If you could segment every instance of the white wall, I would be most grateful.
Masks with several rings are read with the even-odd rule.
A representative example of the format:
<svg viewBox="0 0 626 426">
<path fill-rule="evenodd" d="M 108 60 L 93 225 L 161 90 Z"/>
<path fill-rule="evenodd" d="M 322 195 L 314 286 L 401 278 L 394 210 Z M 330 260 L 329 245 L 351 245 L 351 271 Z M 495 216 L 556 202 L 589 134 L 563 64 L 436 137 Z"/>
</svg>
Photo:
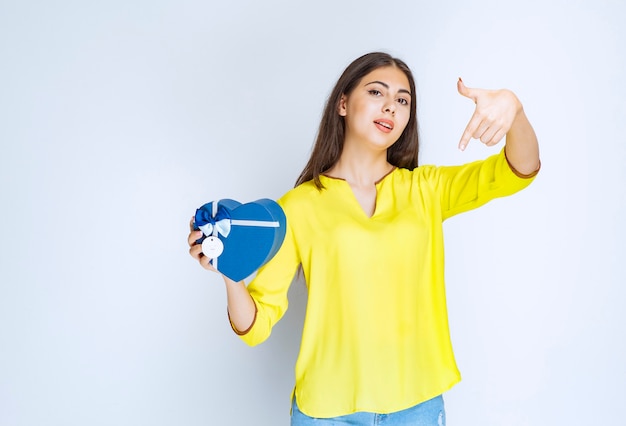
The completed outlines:
<svg viewBox="0 0 626 426">
<path fill-rule="evenodd" d="M 478 143 L 462 154 L 455 147 L 474 106 L 455 92 L 458 75 L 470 86 L 514 89 L 540 137 L 543 171 L 527 190 L 446 222 L 448 296 L 452 333 L 463 382 L 446 395 L 449 425 L 561 425 L 620 424 L 626 378 L 624 321 L 626 162 L 625 5 L 617 0 L 504 2 L 500 1 L 389 2 L 320 0 L 304 3 L 283 1 L 40 1 L 26 0 L 0 3 L 0 425 L 286 425 L 305 299 L 302 283 L 291 288 L 291 309 L 265 344 L 248 349 L 228 328 L 222 279 L 199 268 L 186 252 L 187 222 L 198 205 L 223 196 L 248 201 L 263 197 L 277 198 L 291 188 L 308 155 L 326 96 L 345 65 L 364 52 L 383 49 L 406 60 L 417 76 L 422 144 L 421 163 L 455 164 L 495 153 Z"/>
</svg>

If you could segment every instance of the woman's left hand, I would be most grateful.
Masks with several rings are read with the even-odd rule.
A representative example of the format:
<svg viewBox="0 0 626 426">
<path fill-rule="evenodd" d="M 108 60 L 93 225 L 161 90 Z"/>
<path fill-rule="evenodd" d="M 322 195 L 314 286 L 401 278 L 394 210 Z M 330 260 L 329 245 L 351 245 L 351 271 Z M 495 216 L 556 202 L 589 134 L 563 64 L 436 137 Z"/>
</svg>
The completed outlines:
<svg viewBox="0 0 626 426">
<path fill-rule="evenodd" d="M 498 90 L 490 90 L 475 88 L 469 88 L 464 85 L 463 81 L 459 78 L 457 85 L 458 92 L 462 95 L 474 101 L 476 105 L 476 109 L 465 130 L 459 142 L 459 150 L 464 151 L 471 138 L 478 139 L 488 146 L 492 146 L 498 143 L 507 133 L 513 124 L 519 111 L 522 111 L 522 105 L 514 93 L 509 90 L 504 89 Z"/>
</svg>

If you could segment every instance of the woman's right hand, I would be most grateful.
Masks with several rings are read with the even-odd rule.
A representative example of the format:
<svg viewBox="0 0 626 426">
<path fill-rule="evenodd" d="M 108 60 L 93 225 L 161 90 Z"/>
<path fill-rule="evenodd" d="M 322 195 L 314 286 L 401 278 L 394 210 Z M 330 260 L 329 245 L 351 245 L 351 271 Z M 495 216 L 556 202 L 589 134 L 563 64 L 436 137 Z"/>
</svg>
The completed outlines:
<svg viewBox="0 0 626 426">
<path fill-rule="evenodd" d="M 189 224 L 190 228 L 190 232 L 188 236 L 189 252 L 192 257 L 198 261 L 203 268 L 211 271 L 218 272 L 211 264 L 210 261 L 211 259 L 206 256 L 202 252 L 202 245 L 195 242 L 199 239 L 202 238 L 203 234 L 201 230 L 194 230 L 194 218 L 192 217 Z"/>
</svg>

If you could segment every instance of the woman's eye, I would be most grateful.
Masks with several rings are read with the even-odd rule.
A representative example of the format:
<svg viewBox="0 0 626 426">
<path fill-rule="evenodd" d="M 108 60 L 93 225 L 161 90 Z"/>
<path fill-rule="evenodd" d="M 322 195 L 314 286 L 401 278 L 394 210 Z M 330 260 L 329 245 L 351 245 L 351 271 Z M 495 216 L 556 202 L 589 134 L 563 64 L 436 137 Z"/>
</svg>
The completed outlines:
<svg viewBox="0 0 626 426">
<path fill-rule="evenodd" d="M 408 105 L 408 101 L 407 100 L 403 98 L 399 98 L 398 101 L 401 105 Z"/>
<path fill-rule="evenodd" d="M 370 94 L 376 96 L 380 96 L 381 94 L 382 93 L 378 90 L 374 89 L 371 89 L 367 92 Z"/>
</svg>

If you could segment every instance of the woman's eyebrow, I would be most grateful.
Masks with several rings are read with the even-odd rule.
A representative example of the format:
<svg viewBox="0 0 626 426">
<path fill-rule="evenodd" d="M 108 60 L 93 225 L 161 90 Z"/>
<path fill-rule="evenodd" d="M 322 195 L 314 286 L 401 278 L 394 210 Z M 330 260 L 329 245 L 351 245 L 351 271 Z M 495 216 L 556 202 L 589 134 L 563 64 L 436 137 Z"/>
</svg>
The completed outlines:
<svg viewBox="0 0 626 426">
<path fill-rule="evenodd" d="M 381 81 L 375 80 L 377 81 L 373 81 L 366 84 L 364 85 L 367 86 L 373 84 L 379 84 L 386 88 L 387 89 L 389 89 L 389 85 Z M 411 96 L 411 94 L 409 90 L 405 89 L 400 89 L 399 88 L 398 93 L 405 93 Z"/>
</svg>

